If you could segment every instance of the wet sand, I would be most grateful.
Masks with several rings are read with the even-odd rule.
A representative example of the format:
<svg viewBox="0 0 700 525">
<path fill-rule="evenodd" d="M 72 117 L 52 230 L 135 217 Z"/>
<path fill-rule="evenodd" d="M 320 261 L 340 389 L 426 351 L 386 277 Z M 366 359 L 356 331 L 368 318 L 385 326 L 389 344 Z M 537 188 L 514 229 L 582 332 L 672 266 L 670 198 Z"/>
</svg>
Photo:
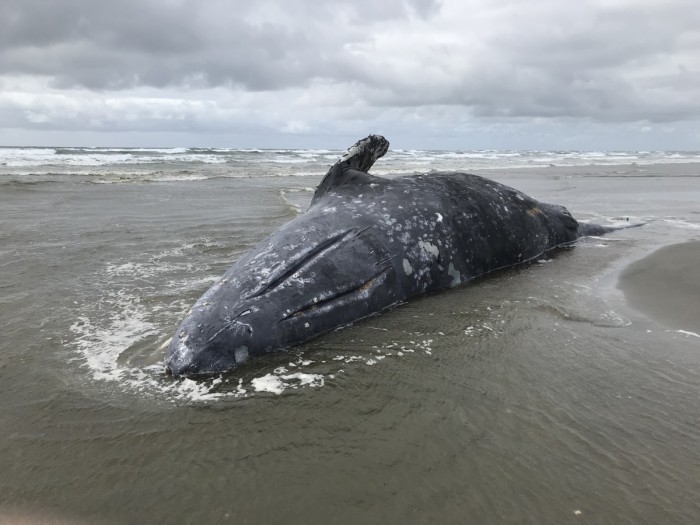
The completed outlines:
<svg viewBox="0 0 700 525">
<path fill-rule="evenodd" d="M 630 306 L 672 329 L 690 331 L 700 334 L 700 240 L 663 247 L 647 257 L 632 264 L 622 273 L 618 286 L 623 291 Z"/>
<path fill-rule="evenodd" d="M 700 399 L 700 338 L 659 329 L 652 319 L 634 315 L 610 289 L 612 275 L 659 247 L 700 240 L 700 164 L 492 170 L 487 175 L 541 200 L 567 206 L 575 217 L 607 225 L 641 221 L 647 225 L 586 239 L 541 261 L 439 294 L 430 295 L 222 377 L 179 381 L 163 374 L 164 349 L 191 305 L 247 250 L 306 208 L 325 168 L 319 159 L 279 169 L 279 152 L 251 152 L 234 164 L 167 162 L 144 165 L 31 167 L 22 175 L 0 166 L 0 428 L 0 522 L 108 525 L 143 523 L 409 523 L 700 524 L 700 431 L 695 400 Z M 674 256 L 655 263 L 661 275 L 630 287 L 644 290 L 647 281 L 664 283 L 661 292 L 646 291 L 649 303 L 661 295 L 687 296 L 688 286 L 671 291 Z M 385 171 L 448 170 L 460 164 L 447 158 L 423 166 L 395 161 Z"/>
</svg>

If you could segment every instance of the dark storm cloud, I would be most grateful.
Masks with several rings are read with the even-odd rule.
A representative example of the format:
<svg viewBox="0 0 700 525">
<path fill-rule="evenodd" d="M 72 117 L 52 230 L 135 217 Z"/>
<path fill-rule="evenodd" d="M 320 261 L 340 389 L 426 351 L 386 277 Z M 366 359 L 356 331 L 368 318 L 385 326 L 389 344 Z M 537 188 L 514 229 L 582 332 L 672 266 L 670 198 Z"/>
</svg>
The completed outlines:
<svg viewBox="0 0 700 525">
<path fill-rule="evenodd" d="M 357 1 L 343 5 L 294 0 L 282 4 L 259 2 L 169 2 L 141 1 L 97 2 L 89 0 L 75 0 L 60 2 L 39 2 L 31 0 L 9 0 L 0 21 L 0 68 L 4 73 L 46 75 L 56 78 L 56 85 L 65 87 L 78 85 L 94 89 L 117 89 L 145 85 L 157 87 L 197 84 L 209 86 L 232 85 L 257 90 L 302 85 L 316 77 L 333 77 L 338 73 L 336 64 L 343 61 L 343 46 L 356 39 L 365 40 L 367 28 L 384 20 L 415 16 L 428 16 L 438 8 L 432 0 Z"/>
</svg>

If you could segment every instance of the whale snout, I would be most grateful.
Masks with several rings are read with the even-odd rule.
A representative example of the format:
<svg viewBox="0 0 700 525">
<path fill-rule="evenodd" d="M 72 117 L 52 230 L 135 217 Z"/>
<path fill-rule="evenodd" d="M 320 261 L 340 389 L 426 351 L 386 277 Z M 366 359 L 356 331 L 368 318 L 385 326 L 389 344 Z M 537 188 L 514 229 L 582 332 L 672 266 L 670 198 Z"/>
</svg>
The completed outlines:
<svg viewBox="0 0 700 525">
<path fill-rule="evenodd" d="M 165 362 L 165 370 L 167 374 L 177 377 L 203 376 L 216 374 L 233 370 L 238 364 L 242 363 L 247 359 L 248 351 L 246 345 L 240 345 L 232 351 L 224 351 L 215 344 L 201 345 L 195 340 L 191 340 L 187 333 L 183 330 L 173 338 L 169 346 Z"/>
</svg>

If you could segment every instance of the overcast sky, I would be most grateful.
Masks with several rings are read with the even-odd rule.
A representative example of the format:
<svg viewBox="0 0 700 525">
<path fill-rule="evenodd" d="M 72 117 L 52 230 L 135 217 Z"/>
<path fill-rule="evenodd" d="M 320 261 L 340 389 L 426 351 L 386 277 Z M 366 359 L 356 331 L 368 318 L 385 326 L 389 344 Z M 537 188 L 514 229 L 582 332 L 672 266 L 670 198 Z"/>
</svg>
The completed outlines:
<svg viewBox="0 0 700 525">
<path fill-rule="evenodd" d="M 394 148 L 489 149 L 700 149 L 700 11 L 697 0 L 410 0 L 206 0 L 0 0 L 0 145 L 171 146 L 341 148 L 371 132 L 385 134 Z"/>
</svg>

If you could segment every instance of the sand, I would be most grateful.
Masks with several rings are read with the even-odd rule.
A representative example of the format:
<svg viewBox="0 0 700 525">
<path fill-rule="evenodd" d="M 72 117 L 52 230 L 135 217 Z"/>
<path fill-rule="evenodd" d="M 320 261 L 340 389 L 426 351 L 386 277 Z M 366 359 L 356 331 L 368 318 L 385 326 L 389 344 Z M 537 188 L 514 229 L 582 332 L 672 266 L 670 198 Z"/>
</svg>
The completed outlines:
<svg viewBox="0 0 700 525">
<path fill-rule="evenodd" d="M 622 273 L 618 285 L 623 292 L 630 306 L 670 328 L 700 333 L 700 241 L 694 241 L 661 248 L 647 257 L 632 264 Z"/>
</svg>

